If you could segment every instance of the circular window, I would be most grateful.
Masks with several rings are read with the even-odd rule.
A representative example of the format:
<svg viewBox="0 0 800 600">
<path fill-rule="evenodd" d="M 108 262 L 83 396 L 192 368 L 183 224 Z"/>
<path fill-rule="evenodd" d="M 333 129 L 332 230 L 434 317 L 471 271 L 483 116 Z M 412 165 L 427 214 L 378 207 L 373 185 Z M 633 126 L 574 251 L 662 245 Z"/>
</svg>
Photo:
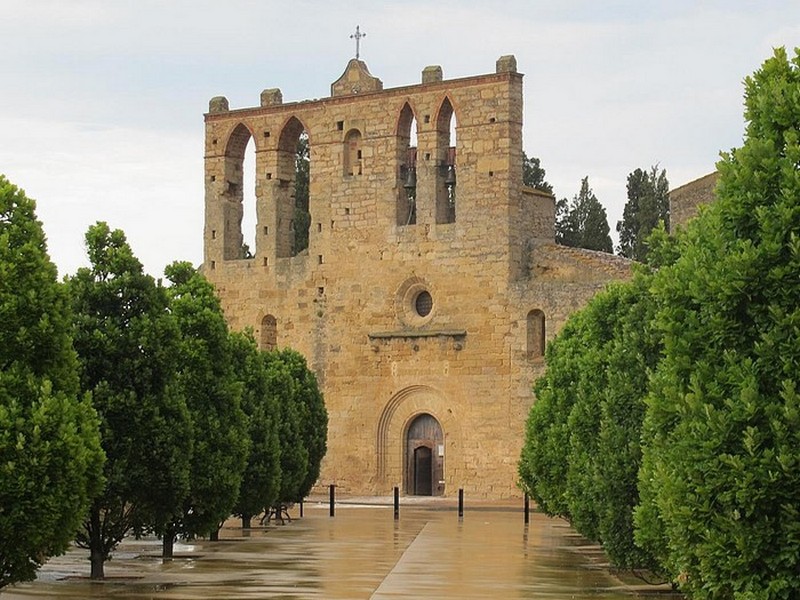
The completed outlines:
<svg viewBox="0 0 800 600">
<path fill-rule="evenodd" d="M 414 305 L 417 314 L 421 317 L 427 317 L 431 312 L 433 305 L 433 300 L 431 294 L 426 290 L 422 290 L 416 297 Z"/>
<path fill-rule="evenodd" d="M 420 277 L 415 276 L 406 280 L 396 292 L 395 301 L 396 313 L 400 322 L 409 327 L 422 327 L 431 321 L 437 311 L 430 285 Z"/>
</svg>

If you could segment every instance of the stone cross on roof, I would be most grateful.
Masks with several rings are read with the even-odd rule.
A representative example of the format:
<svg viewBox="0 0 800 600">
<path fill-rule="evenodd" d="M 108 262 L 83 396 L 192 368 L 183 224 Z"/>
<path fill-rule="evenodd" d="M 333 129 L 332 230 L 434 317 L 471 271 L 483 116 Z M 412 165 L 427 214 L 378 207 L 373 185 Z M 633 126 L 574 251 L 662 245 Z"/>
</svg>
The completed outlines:
<svg viewBox="0 0 800 600">
<path fill-rule="evenodd" d="M 358 25 L 354 34 L 350 35 L 350 38 L 356 40 L 356 53 L 355 58 L 359 60 L 360 54 L 360 38 L 366 37 L 366 33 L 361 33 Z"/>
</svg>

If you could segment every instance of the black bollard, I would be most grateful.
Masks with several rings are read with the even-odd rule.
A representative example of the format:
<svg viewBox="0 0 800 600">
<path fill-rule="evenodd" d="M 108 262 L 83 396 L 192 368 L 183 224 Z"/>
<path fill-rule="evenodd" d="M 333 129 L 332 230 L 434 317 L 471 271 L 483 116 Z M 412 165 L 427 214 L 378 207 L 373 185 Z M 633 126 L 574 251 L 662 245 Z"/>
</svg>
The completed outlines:
<svg viewBox="0 0 800 600">
<path fill-rule="evenodd" d="M 300 518 L 303 518 L 304 514 L 304 504 L 303 500 L 300 500 L 299 507 L 299 514 Z"/>
<path fill-rule="evenodd" d="M 399 520 L 399 489 L 396 485 L 394 488 L 394 520 Z"/>
<path fill-rule="evenodd" d="M 464 507 L 464 493 L 463 488 L 459 488 L 458 493 L 458 517 L 463 519 Z"/>
<path fill-rule="evenodd" d="M 524 522 L 527 526 L 529 523 L 529 497 L 527 493 L 525 493 L 524 498 Z"/>
<path fill-rule="evenodd" d="M 330 517 L 335 517 L 335 484 L 330 484 L 329 489 L 329 498 L 330 506 L 329 513 Z"/>
</svg>

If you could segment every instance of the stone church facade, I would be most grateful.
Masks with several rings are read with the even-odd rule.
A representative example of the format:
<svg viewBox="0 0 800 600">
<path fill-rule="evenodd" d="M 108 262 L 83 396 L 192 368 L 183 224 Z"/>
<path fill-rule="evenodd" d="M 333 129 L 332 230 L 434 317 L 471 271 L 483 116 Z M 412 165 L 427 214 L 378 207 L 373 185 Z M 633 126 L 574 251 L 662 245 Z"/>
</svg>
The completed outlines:
<svg viewBox="0 0 800 600">
<path fill-rule="evenodd" d="M 335 484 L 345 494 L 387 495 L 395 485 L 408 495 L 453 495 L 461 487 L 469 497 L 503 498 L 518 496 L 516 466 L 523 440 L 525 419 L 533 400 L 531 385 L 544 368 L 544 347 L 570 315 L 610 281 L 630 276 L 630 262 L 612 255 L 557 246 L 554 242 L 554 198 L 522 185 L 523 78 L 512 55 L 499 58 L 493 73 L 446 81 L 439 66 L 424 68 L 420 83 L 386 90 L 361 61 L 353 58 L 326 98 L 284 104 L 279 89 L 262 91 L 260 107 L 231 110 L 223 97 L 214 98 L 206 115 L 204 273 L 217 289 L 232 329 L 252 328 L 262 348 L 290 346 L 302 352 L 317 375 L 329 414 L 328 448 L 319 485 Z M 296 143 L 301 135 L 307 135 L 310 159 L 308 247 L 295 254 L 294 176 Z M 246 145 L 255 143 L 256 237 L 252 255 L 242 259 L 243 162 Z"/>
</svg>

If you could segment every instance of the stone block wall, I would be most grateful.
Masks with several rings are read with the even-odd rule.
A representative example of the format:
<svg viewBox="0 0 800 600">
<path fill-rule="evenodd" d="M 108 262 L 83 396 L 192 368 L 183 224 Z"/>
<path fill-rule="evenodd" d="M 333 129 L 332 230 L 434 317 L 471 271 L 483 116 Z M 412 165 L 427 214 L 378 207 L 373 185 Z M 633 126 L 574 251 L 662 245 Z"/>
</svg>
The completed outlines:
<svg viewBox="0 0 800 600">
<path fill-rule="evenodd" d="M 334 483 L 346 494 L 388 494 L 395 485 L 412 494 L 412 453 L 406 433 L 418 415 L 432 415 L 442 428 L 444 444 L 434 450 L 445 464 L 437 493 L 454 494 L 461 487 L 471 496 L 497 498 L 517 496 L 516 469 L 533 378 L 544 369 L 543 358 L 530 354 L 530 311 L 543 311 L 543 331 L 550 340 L 569 314 L 609 280 L 628 276 L 628 263 L 553 245 L 553 198 L 522 187 L 522 78 L 512 57 L 500 57 L 495 73 L 446 81 L 438 67 L 426 67 L 420 84 L 384 90 L 361 61 L 351 60 L 329 98 L 284 104 L 279 89 L 264 90 L 261 107 L 230 110 L 224 98 L 214 98 L 206 118 L 204 272 L 216 287 L 232 328 L 252 327 L 263 347 L 292 346 L 304 354 L 320 381 L 329 413 L 328 452 L 319 485 Z M 293 147 L 301 130 L 307 133 L 311 153 L 309 247 L 293 257 Z M 253 258 L 241 259 L 242 156 L 250 138 L 256 147 L 256 245 Z M 414 167 L 415 223 L 398 216 L 408 206 L 408 167 Z M 455 170 L 455 215 L 448 211 L 446 181 L 451 164 Z M 411 117 L 416 124 L 416 164 L 409 163 Z M 455 121 L 455 140 L 450 138 L 449 114 Z"/>
</svg>

